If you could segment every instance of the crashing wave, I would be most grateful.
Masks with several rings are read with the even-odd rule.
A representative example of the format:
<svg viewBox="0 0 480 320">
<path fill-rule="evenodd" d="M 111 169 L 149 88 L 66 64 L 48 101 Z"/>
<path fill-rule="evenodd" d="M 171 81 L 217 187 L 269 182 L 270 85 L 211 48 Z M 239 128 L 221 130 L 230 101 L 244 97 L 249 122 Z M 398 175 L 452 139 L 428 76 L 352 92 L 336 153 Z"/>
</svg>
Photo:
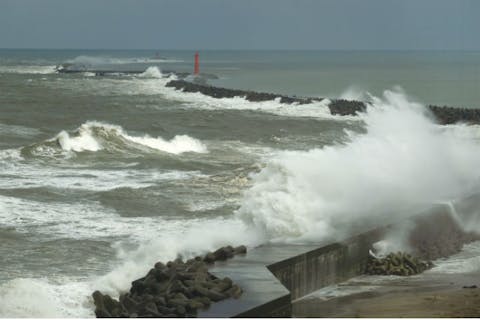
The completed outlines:
<svg viewBox="0 0 480 320">
<path fill-rule="evenodd" d="M 304 152 L 294 151 L 280 153 L 259 173 L 254 176 L 252 188 L 246 191 L 241 206 L 236 215 L 248 224 L 257 228 L 269 238 L 281 241 L 298 238 L 320 240 L 327 238 L 341 238 L 348 235 L 352 226 L 373 221 L 384 221 L 394 217 L 398 218 L 419 212 L 442 200 L 452 200 L 469 194 L 480 187 L 477 167 L 480 160 L 480 150 L 477 139 L 472 139 L 472 134 L 478 136 L 476 125 L 467 129 L 463 124 L 446 129 L 434 123 L 433 118 L 423 106 L 410 100 L 400 92 L 386 91 L 382 99 L 373 97 L 373 101 L 368 107 L 367 112 L 359 116 L 366 124 L 367 134 L 349 133 L 350 142 L 344 145 L 329 146 Z M 471 135 L 466 132 L 473 130 Z"/>
<path fill-rule="evenodd" d="M 23 152 L 30 152 L 35 155 L 54 155 L 60 152 L 83 152 L 87 151 L 94 152 L 101 150 L 115 151 L 120 152 L 130 149 L 141 149 L 145 151 L 145 147 L 159 151 L 175 154 L 179 154 L 187 152 L 206 153 L 208 148 L 200 141 L 187 135 L 178 135 L 170 140 L 166 140 L 161 137 L 152 137 L 148 135 L 140 136 L 133 136 L 126 133 L 122 127 L 105 123 L 93 121 L 88 121 L 82 125 L 72 133 L 61 131 L 58 135 L 53 138 L 38 144 L 24 148 Z"/>
<path fill-rule="evenodd" d="M 155 66 L 149 66 L 144 72 L 139 75 L 139 77 L 146 78 L 155 78 L 159 79 L 163 77 L 163 76 L 159 68 Z"/>
</svg>

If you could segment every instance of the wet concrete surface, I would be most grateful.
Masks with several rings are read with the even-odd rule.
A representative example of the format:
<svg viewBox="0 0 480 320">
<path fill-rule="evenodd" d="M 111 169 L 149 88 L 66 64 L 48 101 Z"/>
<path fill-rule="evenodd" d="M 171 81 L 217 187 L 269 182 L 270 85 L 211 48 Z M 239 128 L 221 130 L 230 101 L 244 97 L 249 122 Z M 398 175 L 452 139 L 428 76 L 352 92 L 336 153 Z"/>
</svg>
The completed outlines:
<svg viewBox="0 0 480 320">
<path fill-rule="evenodd" d="M 480 301 L 480 289 L 463 287 L 480 286 L 480 272 L 461 274 L 448 274 L 432 272 L 427 272 L 421 275 L 407 277 L 393 276 L 360 276 L 343 283 L 320 290 L 293 302 L 292 311 L 293 317 L 327 317 L 332 318 L 373 317 L 449 317 L 480 316 L 480 311 L 475 307 Z"/>
</svg>

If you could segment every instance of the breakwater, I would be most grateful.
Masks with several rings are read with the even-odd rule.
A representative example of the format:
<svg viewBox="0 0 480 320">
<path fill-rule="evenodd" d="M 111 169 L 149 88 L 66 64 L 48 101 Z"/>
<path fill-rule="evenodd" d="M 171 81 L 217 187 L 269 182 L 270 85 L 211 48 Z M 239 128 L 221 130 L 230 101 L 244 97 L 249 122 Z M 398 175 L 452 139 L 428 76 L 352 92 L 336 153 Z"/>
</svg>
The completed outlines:
<svg viewBox="0 0 480 320">
<path fill-rule="evenodd" d="M 342 241 L 326 241 L 322 244 L 297 246 L 287 245 L 269 245 L 252 249 L 247 255 L 236 257 L 225 263 L 215 265 L 210 271 L 218 277 L 228 276 L 245 291 L 238 300 L 226 300 L 216 304 L 209 309 L 199 312 L 198 317 L 292 317 L 292 302 L 324 287 L 348 280 L 353 277 L 366 273 L 369 260 L 369 251 L 376 242 L 386 239 L 398 226 L 397 222 L 393 224 L 365 231 Z M 440 205 L 409 219 L 414 224 L 407 237 L 413 254 L 422 258 L 435 259 L 452 255 L 461 250 L 463 244 L 480 239 L 478 234 L 464 232 L 448 207 Z M 402 225 L 405 221 L 397 221 Z"/>
<path fill-rule="evenodd" d="M 300 97 L 269 93 L 244 90 L 232 89 L 217 87 L 204 84 L 195 83 L 183 80 L 172 80 L 165 85 L 185 92 L 198 92 L 211 97 L 218 98 L 223 98 L 244 97 L 247 101 L 258 102 L 278 99 L 281 103 L 290 104 L 305 104 L 322 101 L 325 98 L 307 97 Z M 480 124 L 480 109 L 474 109 L 458 108 L 443 106 L 428 105 L 427 107 L 440 124 L 450 124 L 458 122 L 462 122 Z M 340 99 L 330 99 L 328 107 L 332 115 L 338 115 L 342 116 L 351 115 L 355 115 L 366 110 L 366 103 L 359 101 Z"/>
<path fill-rule="evenodd" d="M 246 253 L 246 248 L 242 247 L 235 248 L 225 247 L 201 257 L 184 262 L 179 259 L 167 264 L 157 263 L 145 277 L 133 281 L 130 292 L 122 294 L 118 301 L 97 291 L 93 294 L 97 316 L 135 316 L 158 317 L 163 316 L 176 317 L 180 316 L 215 317 L 292 317 L 292 302 L 324 287 L 332 285 L 366 273 L 370 257 L 369 252 L 374 243 L 385 239 L 403 223 L 399 221 L 390 225 L 362 231 L 358 234 L 342 241 L 326 241 L 322 243 L 306 245 L 278 245 L 270 244 L 258 247 Z M 427 212 L 417 215 L 410 220 L 414 225 L 409 234 L 408 238 L 413 251 L 421 256 L 434 259 L 451 255 L 459 251 L 465 243 L 480 239 L 478 234 L 463 232 L 456 219 L 449 213 L 449 208 L 438 206 Z"/>
</svg>

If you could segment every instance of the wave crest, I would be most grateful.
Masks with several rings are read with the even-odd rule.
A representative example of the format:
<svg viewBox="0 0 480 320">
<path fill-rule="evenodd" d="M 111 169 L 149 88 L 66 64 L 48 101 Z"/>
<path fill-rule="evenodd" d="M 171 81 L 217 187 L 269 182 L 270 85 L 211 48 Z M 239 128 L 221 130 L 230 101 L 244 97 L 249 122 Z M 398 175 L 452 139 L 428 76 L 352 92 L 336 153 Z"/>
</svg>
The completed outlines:
<svg viewBox="0 0 480 320">
<path fill-rule="evenodd" d="M 144 72 L 139 75 L 139 77 L 148 78 L 155 78 L 159 79 L 163 77 L 163 76 L 159 68 L 155 66 L 149 66 Z"/>
<path fill-rule="evenodd" d="M 179 154 L 187 152 L 206 153 L 208 148 L 200 141 L 187 135 L 178 135 L 170 140 L 166 140 L 161 137 L 152 137 L 148 135 L 140 136 L 133 136 L 126 133 L 122 127 L 115 125 L 93 121 L 89 121 L 81 125 L 78 129 L 71 133 L 63 131 L 53 138 L 38 144 L 24 148 L 23 152 L 29 152 L 35 155 L 56 155 L 63 152 L 83 152 L 87 151 L 94 152 L 101 150 L 117 152 L 125 152 L 131 149 L 149 152 L 145 148 L 152 149 L 173 154 Z"/>
</svg>

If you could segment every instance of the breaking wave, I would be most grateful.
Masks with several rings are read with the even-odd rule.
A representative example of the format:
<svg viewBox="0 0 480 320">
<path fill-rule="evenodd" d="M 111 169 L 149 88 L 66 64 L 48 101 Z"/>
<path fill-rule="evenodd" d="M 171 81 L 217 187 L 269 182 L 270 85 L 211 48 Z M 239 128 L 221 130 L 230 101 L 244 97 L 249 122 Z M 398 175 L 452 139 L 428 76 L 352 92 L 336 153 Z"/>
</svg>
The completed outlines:
<svg viewBox="0 0 480 320">
<path fill-rule="evenodd" d="M 162 78 L 163 76 L 159 68 L 155 66 L 149 66 L 144 72 L 139 75 L 139 77 L 148 78 Z"/>
<path fill-rule="evenodd" d="M 145 148 L 152 149 L 173 154 L 180 154 L 186 152 L 207 153 L 207 147 L 200 141 L 187 135 L 178 135 L 170 140 L 166 140 L 160 137 L 152 137 L 148 135 L 140 136 L 133 136 L 126 133 L 122 127 L 115 125 L 93 121 L 90 121 L 83 124 L 76 130 L 72 133 L 65 131 L 61 131 L 58 135 L 53 138 L 38 144 L 23 148 L 22 153 L 30 153 L 34 155 L 56 155 L 63 152 L 82 152 L 87 151 L 94 152 L 102 150 L 121 152 L 131 149 L 138 150 L 140 148 L 146 152 Z"/>
<path fill-rule="evenodd" d="M 3 283 L 0 287 L 0 317 L 8 317 L 17 318 L 28 317 L 45 318 L 68 317 L 95 317 L 87 299 L 81 298 L 89 294 L 89 284 L 86 282 L 73 282 L 69 279 L 64 279 L 65 284 L 52 283 L 45 279 L 19 278 Z"/>
<path fill-rule="evenodd" d="M 327 238 L 341 238 L 347 236 L 353 224 L 357 225 L 369 221 L 383 221 L 410 215 L 429 208 L 433 203 L 446 202 L 478 191 L 480 174 L 477 168 L 480 158 L 480 146 L 477 140 L 473 140 L 464 131 L 478 131 L 477 127 L 453 126 L 447 129 L 435 124 L 426 108 L 412 101 L 400 92 L 386 91 L 382 99 L 374 97 L 366 113 L 359 116 L 366 124 L 367 134 L 355 134 L 348 131 L 350 142 L 344 145 L 329 146 L 304 152 L 293 151 L 280 153 L 259 173 L 253 177 L 253 187 L 246 192 L 241 206 L 236 215 L 248 224 L 254 226 L 269 239 L 283 241 L 296 239 L 319 240 Z"/>
<path fill-rule="evenodd" d="M 27 74 L 51 74 L 56 73 L 56 66 L 52 65 L 42 66 L 37 66 L 17 65 L 15 66 L 0 66 L 0 73 L 6 73 Z"/>
<path fill-rule="evenodd" d="M 70 63 L 77 65 L 95 66 L 102 65 L 132 64 L 155 63 L 174 63 L 183 62 L 183 60 L 175 59 L 160 58 L 138 57 L 117 58 L 105 56 L 92 56 L 82 55 L 66 61 Z"/>
</svg>

